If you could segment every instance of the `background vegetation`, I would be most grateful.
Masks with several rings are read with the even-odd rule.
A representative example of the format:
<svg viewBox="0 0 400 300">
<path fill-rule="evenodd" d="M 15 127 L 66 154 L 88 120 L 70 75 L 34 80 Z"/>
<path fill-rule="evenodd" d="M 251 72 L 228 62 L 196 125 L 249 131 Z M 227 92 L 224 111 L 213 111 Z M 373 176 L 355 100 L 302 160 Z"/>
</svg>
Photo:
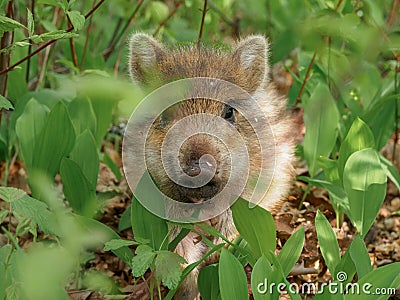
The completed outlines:
<svg viewBox="0 0 400 300">
<path fill-rule="evenodd" d="M 96 0 L 92 1 L 56 0 L 0 0 L 0 108 L 0 144 L 1 180 L 0 299 L 65 299 L 74 291 L 87 288 L 116 299 L 126 296 L 110 276 L 89 269 L 90 262 L 105 244 L 104 251 L 111 251 L 128 266 L 134 277 L 143 277 L 135 283 L 145 282 L 147 291 L 155 288 L 157 296 L 170 299 L 180 282 L 195 265 L 188 266 L 183 272 L 178 266 L 183 259 L 171 252 L 189 230 L 199 230 L 192 226 L 183 226 L 179 238 L 167 243 L 168 223 L 147 213 L 133 198 L 131 207 L 122 177 L 119 159 L 122 124 L 143 95 L 127 78 L 127 38 L 132 31 L 144 31 L 172 45 L 198 42 L 217 47 L 224 47 L 238 37 L 254 33 L 266 34 L 271 42 L 272 75 L 281 93 L 287 94 L 291 108 L 299 117 L 300 128 L 305 127 L 305 135 L 299 130 L 298 160 L 306 162 L 307 170 L 299 173 L 304 193 L 299 194 L 304 201 L 315 187 L 326 189 L 335 215 L 335 227 L 341 228 L 345 220 L 351 225 L 354 239 L 347 249 L 340 248 L 335 231 L 322 212 L 317 212 L 315 220 L 320 250 L 330 274 L 335 281 L 339 272 L 346 271 L 349 281 L 369 282 L 378 287 L 396 287 L 400 286 L 399 263 L 392 263 L 373 270 L 364 240 L 376 217 L 387 193 L 387 176 L 399 188 L 400 184 L 396 158 L 398 140 L 400 45 L 400 4 L 398 0 L 309 0 L 245 1 L 223 0 L 206 1 Z M 260 208 L 249 210 L 240 199 L 233 208 L 235 222 L 242 238 L 236 241 L 210 246 L 210 252 L 221 252 L 221 263 L 203 269 L 199 278 L 199 286 L 203 299 L 247 299 L 248 295 L 244 266 L 252 266 L 251 283 L 254 299 L 278 299 L 279 294 L 261 295 L 254 292 L 256 284 L 266 276 L 275 282 L 289 284 L 287 277 L 302 251 L 305 229 L 300 229 L 276 252 L 275 226 L 271 215 Z M 108 200 L 116 196 L 123 200 L 123 209 L 128 207 L 119 220 L 119 233 L 103 222 Z M 333 296 L 327 292 L 314 298 L 387 299 L 390 295 L 381 297 L 362 295 Z M 110 170 L 112 180 L 119 187 L 112 191 L 102 188 L 104 169 Z M 221 236 L 206 225 L 200 225 L 203 240 L 210 235 Z M 122 232 L 130 226 L 134 230 L 134 240 L 121 239 Z M 254 232 L 245 224 L 263 224 Z M 291 293 L 291 299 L 300 299 L 299 295 Z M 229 251 L 222 247 L 229 243 Z"/>
</svg>

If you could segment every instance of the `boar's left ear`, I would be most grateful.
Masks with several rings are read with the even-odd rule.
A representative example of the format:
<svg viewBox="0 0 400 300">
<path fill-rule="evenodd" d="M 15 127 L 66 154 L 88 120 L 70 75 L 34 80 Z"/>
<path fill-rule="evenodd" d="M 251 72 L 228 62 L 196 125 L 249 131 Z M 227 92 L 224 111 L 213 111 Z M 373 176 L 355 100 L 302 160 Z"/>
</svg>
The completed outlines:
<svg viewBox="0 0 400 300">
<path fill-rule="evenodd" d="M 247 87 L 252 91 L 259 87 L 261 83 L 263 83 L 266 78 L 268 78 L 269 69 L 268 64 L 268 43 L 265 37 L 261 35 L 254 35 L 246 38 L 238 43 L 234 51 L 233 55 L 234 59 L 238 62 L 240 70 L 245 78 Z"/>
<path fill-rule="evenodd" d="M 158 63 L 164 51 L 163 46 L 157 42 L 154 38 L 146 34 L 142 33 L 137 33 L 132 35 L 130 42 L 129 67 L 130 74 L 132 79 L 137 82 L 145 83 L 149 83 L 149 81 L 157 80 L 159 75 Z"/>
</svg>

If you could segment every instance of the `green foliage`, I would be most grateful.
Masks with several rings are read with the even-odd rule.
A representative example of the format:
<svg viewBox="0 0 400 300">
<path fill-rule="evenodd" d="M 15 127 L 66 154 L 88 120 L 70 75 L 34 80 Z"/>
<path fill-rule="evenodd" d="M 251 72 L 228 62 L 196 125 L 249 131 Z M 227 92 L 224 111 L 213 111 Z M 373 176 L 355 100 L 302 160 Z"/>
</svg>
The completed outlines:
<svg viewBox="0 0 400 300">
<path fill-rule="evenodd" d="M 207 224 L 171 224 L 151 214 L 135 199 L 120 221 L 119 231 L 132 227 L 135 241 L 122 240 L 111 228 L 93 219 L 102 203 L 101 196 L 96 191 L 100 160 L 109 167 L 120 181 L 121 171 L 103 149 L 105 136 L 112 122 L 118 122 L 120 117 L 127 118 L 144 94 L 127 80 L 126 40 L 131 31 L 144 31 L 170 43 L 188 44 L 198 39 L 203 0 L 185 1 L 106 1 L 94 10 L 90 1 L 38 0 L 28 10 L 26 0 L 0 1 L 0 38 L 13 33 L 13 39 L 2 39 L 0 62 L 2 67 L 0 105 L 0 159 L 5 186 L 15 159 L 23 160 L 32 195 L 11 187 L 0 187 L 0 197 L 5 204 L 0 212 L 0 222 L 12 217 L 18 222 L 15 232 L 1 228 L 8 240 L 0 249 L 0 299 L 63 299 L 68 297 L 63 287 L 69 284 L 72 276 L 79 276 L 80 257 L 84 251 L 92 251 L 94 245 L 103 245 L 130 266 L 134 276 L 142 276 L 149 268 L 155 275 L 151 285 L 163 283 L 170 288 L 166 299 L 171 299 L 177 288 L 190 272 L 215 252 L 221 252 L 221 263 L 203 268 L 199 275 L 199 288 L 203 299 L 247 299 L 247 285 L 242 266 L 248 263 L 253 266 L 251 285 L 255 299 L 278 299 L 280 293 L 257 293 L 257 287 L 267 276 L 269 282 L 289 286 L 286 278 L 300 255 L 304 241 L 304 229 L 296 231 L 275 257 L 276 229 L 271 215 L 260 207 L 250 208 L 242 198 L 232 206 L 233 218 L 241 237 L 233 243 Z M 320 248 L 332 276 L 345 271 L 349 282 L 357 275 L 360 284 L 369 282 L 375 287 L 399 287 L 398 262 L 373 271 L 363 239 L 370 228 L 384 199 L 387 176 L 400 188 L 400 175 L 394 165 L 378 153 L 397 129 L 399 90 L 398 62 L 395 54 L 399 47 L 399 21 L 391 17 L 392 1 L 305 1 L 301 0 L 253 1 L 209 0 L 202 41 L 205 45 L 224 49 L 232 38 L 257 33 L 266 34 L 271 42 L 271 63 L 280 63 L 293 78 L 288 94 L 290 105 L 303 110 L 306 129 L 301 158 L 307 162 L 310 177 L 299 177 L 310 185 L 327 189 L 339 225 L 345 212 L 359 233 L 341 257 L 334 232 L 322 213 L 317 212 L 316 225 Z M 200 260 L 181 268 L 183 259 L 172 252 L 189 231 L 196 232 L 211 249 Z M 119 294 L 114 282 L 101 273 L 86 273 L 83 278 L 84 286 L 105 294 Z M 327 290 L 316 299 L 376 299 L 369 295 L 332 295 Z M 26 250 L 20 247 L 20 237 L 31 233 L 35 242 Z M 53 189 L 54 183 L 61 180 L 63 189 L 57 193 Z M 49 41 L 53 47 L 32 54 Z M 5 68 L 21 60 L 17 67 L 7 73 Z M 219 238 L 223 243 L 214 246 L 211 237 Z M 233 282 L 240 291 L 231 294 Z M 9 14 L 8 5 L 13 5 L 14 15 Z M 292 299 L 299 299 L 299 295 L 288 292 Z M 135 253 L 130 247 L 137 245 Z"/>
</svg>

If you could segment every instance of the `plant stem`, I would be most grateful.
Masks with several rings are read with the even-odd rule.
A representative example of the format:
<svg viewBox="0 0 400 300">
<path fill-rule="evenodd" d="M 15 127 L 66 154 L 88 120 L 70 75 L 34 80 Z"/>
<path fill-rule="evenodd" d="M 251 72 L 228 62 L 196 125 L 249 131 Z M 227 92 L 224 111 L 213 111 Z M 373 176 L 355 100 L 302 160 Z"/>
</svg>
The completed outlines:
<svg viewBox="0 0 400 300">
<path fill-rule="evenodd" d="M 13 31 L 9 31 L 4 33 L 2 38 L 1 39 L 1 49 L 5 48 L 13 43 L 14 34 Z M 9 67 L 11 54 L 10 52 L 5 52 L 0 54 L 0 68 L 4 70 L 8 68 Z M 4 74 L 5 75 L 0 77 L 0 91 L 1 95 L 6 96 L 7 87 L 8 75 Z M 11 1 L 7 3 L 6 15 L 8 18 L 13 19 L 14 12 L 13 5 L 14 3 L 15 2 Z M 0 72 L 0 75 L 4 73 Z"/>
<path fill-rule="evenodd" d="M 156 36 L 158 34 L 162 27 L 166 26 L 165 25 L 168 21 L 176 12 L 180 5 L 181 6 L 183 4 L 183 0 L 180 0 L 174 4 L 174 8 L 166 18 L 160 23 L 158 27 L 153 34 L 153 36 Z"/>
<path fill-rule="evenodd" d="M 27 64 L 26 75 L 25 79 L 28 84 L 29 81 L 29 77 L 31 61 L 30 57 L 27 61 Z M 35 5 L 35 0 L 31 0 L 31 10 L 34 20 L 35 18 L 35 9 L 34 11 Z M 28 54 L 29 55 L 32 51 L 32 43 L 31 39 L 29 39 Z"/>
<path fill-rule="evenodd" d="M 17 66 L 21 64 L 27 60 L 31 57 L 42 51 L 44 49 L 58 41 L 53 39 L 44 44 L 39 47 L 34 51 L 12 65 L 0 71 L 0 75 L 7 73 L 12 70 Z M 86 19 L 92 15 L 106 0 L 100 0 L 98 4 L 97 4 L 85 15 L 85 19 Z M 66 32 L 70 32 L 74 29 L 71 27 L 66 30 Z"/>
<path fill-rule="evenodd" d="M 83 53 L 81 59 L 81 64 L 80 69 L 83 70 L 84 68 L 84 63 L 86 56 L 89 40 L 89 34 L 92 26 L 92 22 L 93 18 L 94 17 L 90 16 L 89 23 L 87 29 L 87 31 L 85 39 L 85 43 Z M 93 6 L 95 6 L 96 2 L 96 0 L 93 1 Z"/>
<path fill-rule="evenodd" d="M 204 4 L 202 12 L 202 16 L 201 23 L 200 27 L 199 34 L 197 42 L 197 47 L 200 48 L 202 36 L 203 34 L 204 23 L 205 17 L 207 10 L 207 0 L 204 0 Z"/>
<path fill-rule="evenodd" d="M 115 35 L 111 40 L 107 49 L 104 51 L 103 56 L 106 61 L 111 55 L 115 49 L 116 45 L 124 34 L 129 26 L 132 24 L 135 17 L 140 8 L 143 3 L 143 0 L 138 0 L 138 1 L 137 5 L 124 26 L 119 32 L 117 35 L 115 32 Z M 119 61 L 117 64 L 119 65 Z"/>
</svg>

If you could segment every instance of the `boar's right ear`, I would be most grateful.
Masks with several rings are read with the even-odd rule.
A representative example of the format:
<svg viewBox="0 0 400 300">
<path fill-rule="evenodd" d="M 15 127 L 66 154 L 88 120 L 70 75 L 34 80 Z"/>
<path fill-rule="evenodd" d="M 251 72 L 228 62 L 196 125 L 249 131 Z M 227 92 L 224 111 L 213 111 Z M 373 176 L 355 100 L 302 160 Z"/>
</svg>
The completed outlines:
<svg viewBox="0 0 400 300">
<path fill-rule="evenodd" d="M 130 76 L 134 81 L 144 83 L 148 83 L 153 80 L 157 80 L 159 76 L 158 62 L 160 58 L 164 51 L 162 46 L 152 37 L 146 34 L 142 33 L 137 33 L 132 35 L 130 42 L 129 67 Z"/>
</svg>

